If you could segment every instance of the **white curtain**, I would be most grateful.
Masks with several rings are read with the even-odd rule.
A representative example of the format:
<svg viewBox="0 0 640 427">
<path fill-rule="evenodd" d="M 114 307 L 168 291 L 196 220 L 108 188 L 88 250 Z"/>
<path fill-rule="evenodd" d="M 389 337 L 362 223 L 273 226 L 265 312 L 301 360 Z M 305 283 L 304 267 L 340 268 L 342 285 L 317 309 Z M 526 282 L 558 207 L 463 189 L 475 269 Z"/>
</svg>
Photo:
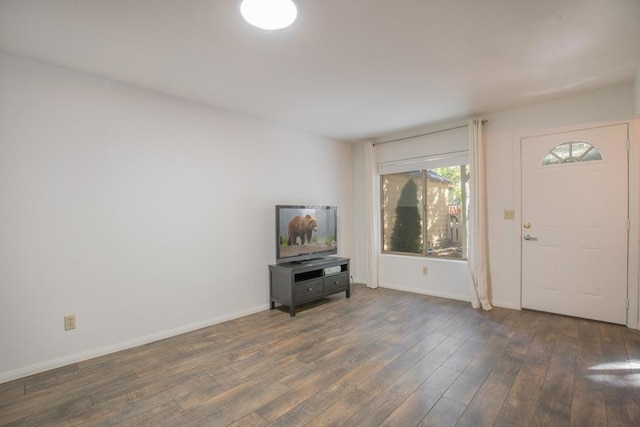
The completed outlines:
<svg viewBox="0 0 640 427">
<path fill-rule="evenodd" d="M 365 154 L 366 195 L 365 219 L 367 230 L 366 236 L 367 258 L 367 288 L 378 288 L 378 262 L 379 242 L 378 237 L 379 233 L 378 220 L 378 198 L 377 193 L 378 183 L 376 146 L 371 142 L 364 142 Z"/>
<path fill-rule="evenodd" d="M 482 132 L 482 119 L 478 119 L 469 121 L 470 182 L 470 191 L 468 264 L 471 280 L 471 301 L 474 308 L 492 309 L 489 299 L 489 281 L 487 213 L 486 168 L 486 152 Z"/>
</svg>

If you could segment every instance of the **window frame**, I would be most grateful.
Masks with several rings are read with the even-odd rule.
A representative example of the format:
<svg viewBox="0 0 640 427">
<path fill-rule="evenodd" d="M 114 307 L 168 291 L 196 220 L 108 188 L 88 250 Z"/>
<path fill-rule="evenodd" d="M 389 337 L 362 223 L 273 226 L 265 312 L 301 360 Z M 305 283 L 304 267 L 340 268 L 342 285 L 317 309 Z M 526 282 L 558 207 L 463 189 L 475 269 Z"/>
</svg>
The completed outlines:
<svg viewBox="0 0 640 427">
<path fill-rule="evenodd" d="M 551 166 L 564 165 L 578 163 L 596 161 L 602 161 L 603 157 L 601 151 L 594 145 L 585 141 L 572 140 L 558 144 L 551 148 L 543 157 L 541 164 L 542 167 Z M 574 146 L 574 145 L 583 144 L 589 146 L 583 153 L 578 156 L 573 156 Z M 568 155 L 565 156 L 561 151 L 560 147 L 568 146 Z M 552 157 L 558 160 L 556 161 L 551 161 Z"/>
</svg>

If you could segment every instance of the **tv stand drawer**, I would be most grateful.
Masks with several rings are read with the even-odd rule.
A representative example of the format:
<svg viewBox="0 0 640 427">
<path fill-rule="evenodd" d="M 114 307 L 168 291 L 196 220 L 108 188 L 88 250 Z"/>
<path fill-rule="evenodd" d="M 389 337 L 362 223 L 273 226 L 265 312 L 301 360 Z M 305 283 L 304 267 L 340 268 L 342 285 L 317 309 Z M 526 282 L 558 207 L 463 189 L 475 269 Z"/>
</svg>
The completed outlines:
<svg viewBox="0 0 640 427">
<path fill-rule="evenodd" d="M 329 292 L 342 290 L 346 290 L 348 286 L 349 282 L 349 275 L 345 273 L 341 273 L 343 274 L 338 274 L 330 276 L 324 277 L 324 292 Z"/>
<path fill-rule="evenodd" d="M 304 282 L 295 284 L 293 292 L 295 301 L 302 301 L 315 298 L 315 297 L 323 294 L 323 281 L 320 279 Z"/>
</svg>

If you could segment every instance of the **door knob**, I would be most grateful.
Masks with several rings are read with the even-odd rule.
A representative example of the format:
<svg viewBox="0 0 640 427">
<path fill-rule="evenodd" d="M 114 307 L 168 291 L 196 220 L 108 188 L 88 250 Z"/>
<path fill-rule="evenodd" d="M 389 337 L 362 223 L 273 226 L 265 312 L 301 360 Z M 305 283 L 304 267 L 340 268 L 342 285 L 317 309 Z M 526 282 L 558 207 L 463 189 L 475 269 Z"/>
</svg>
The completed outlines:
<svg viewBox="0 0 640 427">
<path fill-rule="evenodd" d="M 529 236 L 531 235 L 527 234 L 523 236 L 523 239 L 529 241 L 537 241 L 538 239 L 537 237 Z"/>
</svg>

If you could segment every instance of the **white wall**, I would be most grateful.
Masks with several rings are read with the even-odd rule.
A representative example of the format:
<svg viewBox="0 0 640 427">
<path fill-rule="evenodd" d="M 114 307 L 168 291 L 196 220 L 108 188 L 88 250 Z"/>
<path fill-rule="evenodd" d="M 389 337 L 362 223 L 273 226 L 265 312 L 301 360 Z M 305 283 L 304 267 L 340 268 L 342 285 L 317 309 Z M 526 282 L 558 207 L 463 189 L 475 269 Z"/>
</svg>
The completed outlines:
<svg viewBox="0 0 640 427">
<path fill-rule="evenodd" d="M 514 137 L 524 132 L 569 125 L 617 120 L 628 120 L 634 116 L 635 104 L 633 84 L 629 83 L 579 95 L 483 116 L 489 122 L 483 127 L 487 149 L 490 271 L 492 303 L 497 306 L 520 308 L 519 277 L 514 266 L 519 236 L 515 221 L 503 219 L 505 209 L 518 209 L 514 185 L 515 178 L 519 172 L 514 165 Z M 465 263 L 450 261 L 409 257 L 399 257 L 402 261 L 393 260 L 393 266 L 389 263 L 390 255 L 381 256 L 380 269 L 380 282 L 386 286 L 445 297 L 448 291 L 453 298 L 469 299 L 470 286 Z M 354 273 L 357 281 L 366 282 L 366 251 L 357 245 L 363 245 L 364 239 L 358 227 L 356 237 L 356 263 L 358 268 Z M 354 170 L 365 170 L 357 165 L 363 163 L 363 151 L 357 147 L 353 148 Z M 354 176 L 354 189 L 363 188 L 364 176 Z M 353 208 L 357 216 L 363 216 L 364 206 L 360 201 Z M 428 266 L 428 276 L 422 276 L 421 265 Z M 632 176 L 637 176 L 636 171 L 632 171 Z"/>
<path fill-rule="evenodd" d="M 274 204 L 292 203 L 338 205 L 340 255 L 353 256 L 353 230 L 351 171 L 351 146 L 279 127 L 273 124 L 0 53 L 0 338 L 0 382 L 164 337 L 268 308 L 268 264 L 275 262 Z M 63 315 L 77 314 L 77 330 L 63 331 Z"/>
</svg>

